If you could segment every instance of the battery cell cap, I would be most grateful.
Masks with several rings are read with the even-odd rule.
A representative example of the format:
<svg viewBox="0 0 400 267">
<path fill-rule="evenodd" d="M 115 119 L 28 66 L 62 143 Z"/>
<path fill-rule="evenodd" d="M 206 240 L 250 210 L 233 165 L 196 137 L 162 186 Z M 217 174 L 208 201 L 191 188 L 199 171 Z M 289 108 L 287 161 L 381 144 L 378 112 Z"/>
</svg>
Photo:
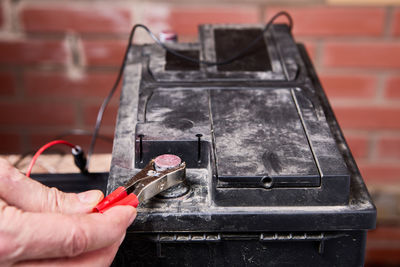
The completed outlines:
<svg viewBox="0 0 400 267">
<path fill-rule="evenodd" d="M 155 166 L 155 168 L 157 171 L 161 171 L 177 167 L 182 163 L 181 158 L 175 155 L 169 154 L 164 154 L 155 158 L 154 162 Z"/>
<path fill-rule="evenodd" d="M 159 38 L 162 43 L 176 43 L 178 39 L 177 33 L 173 31 L 169 30 L 164 30 L 159 34 Z"/>
</svg>

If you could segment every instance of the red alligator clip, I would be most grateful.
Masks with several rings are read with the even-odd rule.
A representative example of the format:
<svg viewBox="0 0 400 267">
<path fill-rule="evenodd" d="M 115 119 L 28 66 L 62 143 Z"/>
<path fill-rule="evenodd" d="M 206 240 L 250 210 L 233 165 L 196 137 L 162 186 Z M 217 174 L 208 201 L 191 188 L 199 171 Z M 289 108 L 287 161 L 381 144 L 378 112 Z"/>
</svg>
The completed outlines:
<svg viewBox="0 0 400 267">
<path fill-rule="evenodd" d="M 161 192 L 184 181 L 185 177 L 186 164 L 177 156 L 168 154 L 164 154 L 152 160 L 140 171 L 122 186 L 119 187 L 103 199 L 92 211 L 104 213 L 103 212 L 112 207 L 119 205 L 130 205 L 136 208 L 140 202 L 151 198 Z"/>
</svg>

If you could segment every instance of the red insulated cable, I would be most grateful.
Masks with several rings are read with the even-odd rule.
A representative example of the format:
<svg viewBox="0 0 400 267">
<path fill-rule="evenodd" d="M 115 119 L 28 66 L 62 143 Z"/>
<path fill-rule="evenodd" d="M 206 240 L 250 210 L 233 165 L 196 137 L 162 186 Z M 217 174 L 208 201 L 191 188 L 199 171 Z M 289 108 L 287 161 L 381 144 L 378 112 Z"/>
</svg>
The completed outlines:
<svg viewBox="0 0 400 267">
<path fill-rule="evenodd" d="M 58 144 L 63 144 L 73 148 L 77 147 L 73 144 L 69 142 L 62 140 L 55 140 L 53 141 L 48 143 L 41 147 L 35 154 L 32 158 L 26 173 L 27 178 L 28 177 L 30 177 L 31 172 L 34 165 L 38 157 L 48 148 Z"/>
</svg>

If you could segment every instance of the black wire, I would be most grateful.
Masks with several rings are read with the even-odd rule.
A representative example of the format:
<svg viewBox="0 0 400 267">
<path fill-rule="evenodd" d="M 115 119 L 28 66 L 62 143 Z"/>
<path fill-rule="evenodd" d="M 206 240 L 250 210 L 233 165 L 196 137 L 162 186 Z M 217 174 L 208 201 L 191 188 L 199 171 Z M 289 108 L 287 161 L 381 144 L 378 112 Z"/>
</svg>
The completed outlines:
<svg viewBox="0 0 400 267">
<path fill-rule="evenodd" d="M 142 26 L 140 24 L 136 24 L 132 29 L 128 40 L 128 44 L 126 48 L 125 54 L 116 80 L 111 90 L 107 96 L 104 100 L 98 112 L 92 138 L 88 152 L 87 157 L 86 169 L 89 170 L 89 165 L 91 157 L 93 153 L 94 148 L 98 134 L 101 124 L 103 115 L 106 108 L 113 95 L 117 89 L 120 81 L 122 77 L 123 71 L 125 67 L 128 55 L 128 53 L 131 47 L 134 34 L 137 28 Z"/>
<path fill-rule="evenodd" d="M 60 139 L 62 139 L 68 136 L 76 135 L 81 136 L 92 136 L 93 134 L 93 132 L 91 131 L 77 128 L 75 129 L 71 129 L 62 133 L 55 137 L 55 140 Z M 105 135 L 100 135 L 99 133 L 98 138 L 99 138 L 111 143 L 113 142 L 113 138 Z"/>
<path fill-rule="evenodd" d="M 264 33 L 268 31 L 271 26 L 276 19 L 281 16 L 285 16 L 288 20 L 289 24 L 289 30 L 291 31 L 293 27 L 293 19 L 286 11 L 281 11 L 277 13 L 267 22 L 260 35 L 251 42 L 245 48 L 240 51 L 235 55 L 225 60 L 221 61 L 214 61 L 216 62 L 201 60 L 189 57 L 178 52 L 168 47 L 163 43 L 152 33 L 148 27 L 142 24 L 136 24 L 132 29 L 128 40 L 128 44 L 126 48 L 123 60 L 116 80 L 111 90 L 107 96 L 104 100 L 98 112 L 92 138 L 88 152 L 87 157 L 87 161 L 86 168 L 88 169 L 91 157 L 93 153 L 94 148 L 98 134 L 101 124 L 103 115 L 106 108 L 113 95 L 117 89 L 121 79 L 126 64 L 129 51 L 132 45 L 134 35 L 137 28 L 143 28 L 158 45 L 167 51 L 176 56 L 189 61 L 199 64 L 203 64 L 209 66 L 218 65 L 223 65 L 228 64 L 242 57 L 260 40 L 264 37 Z"/>
<path fill-rule="evenodd" d="M 62 139 L 68 136 L 73 135 L 90 136 L 94 133 L 92 131 L 81 129 L 71 129 L 60 134 L 53 139 L 55 140 Z M 30 150 L 32 151 L 25 152 L 19 156 L 13 165 L 14 167 L 18 167 L 18 166 L 27 156 L 35 154 L 36 150 Z M 110 143 L 112 143 L 114 139 L 105 135 L 98 135 L 98 138 L 100 138 Z M 65 151 L 61 150 L 52 149 L 52 153 L 56 152 L 57 153 L 63 155 L 65 155 Z"/>
<path fill-rule="evenodd" d="M 246 47 L 241 50 L 235 55 L 225 60 L 221 61 L 214 61 L 216 62 L 210 61 L 200 60 L 186 56 L 172 49 L 167 46 L 162 42 L 145 26 L 141 25 L 156 43 L 164 49 L 174 55 L 183 59 L 199 64 L 203 64 L 208 66 L 221 65 L 225 65 L 231 63 L 245 55 L 246 53 L 264 37 L 264 33 L 268 31 L 272 24 L 277 18 L 281 16 L 285 16 L 288 20 L 289 24 L 289 30 L 291 31 L 293 27 L 293 20 L 291 16 L 286 11 L 282 11 L 275 14 L 268 22 L 263 29 L 259 36 L 249 43 Z"/>
</svg>

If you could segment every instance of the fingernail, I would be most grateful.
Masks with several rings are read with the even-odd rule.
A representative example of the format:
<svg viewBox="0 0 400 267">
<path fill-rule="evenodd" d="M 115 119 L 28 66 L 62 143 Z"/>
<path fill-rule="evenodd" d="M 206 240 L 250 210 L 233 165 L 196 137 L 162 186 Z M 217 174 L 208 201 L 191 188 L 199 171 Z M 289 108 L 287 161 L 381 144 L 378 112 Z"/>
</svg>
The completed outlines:
<svg viewBox="0 0 400 267">
<path fill-rule="evenodd" d="M 91 204 L 98 203 L 101 197 L 101 193 L 99 191 L 95 190 L 93 190 L 84 192 L 78 194 L 78 199 L 79 197 L 80 202 L 87 204 Z"/>
</svg>

